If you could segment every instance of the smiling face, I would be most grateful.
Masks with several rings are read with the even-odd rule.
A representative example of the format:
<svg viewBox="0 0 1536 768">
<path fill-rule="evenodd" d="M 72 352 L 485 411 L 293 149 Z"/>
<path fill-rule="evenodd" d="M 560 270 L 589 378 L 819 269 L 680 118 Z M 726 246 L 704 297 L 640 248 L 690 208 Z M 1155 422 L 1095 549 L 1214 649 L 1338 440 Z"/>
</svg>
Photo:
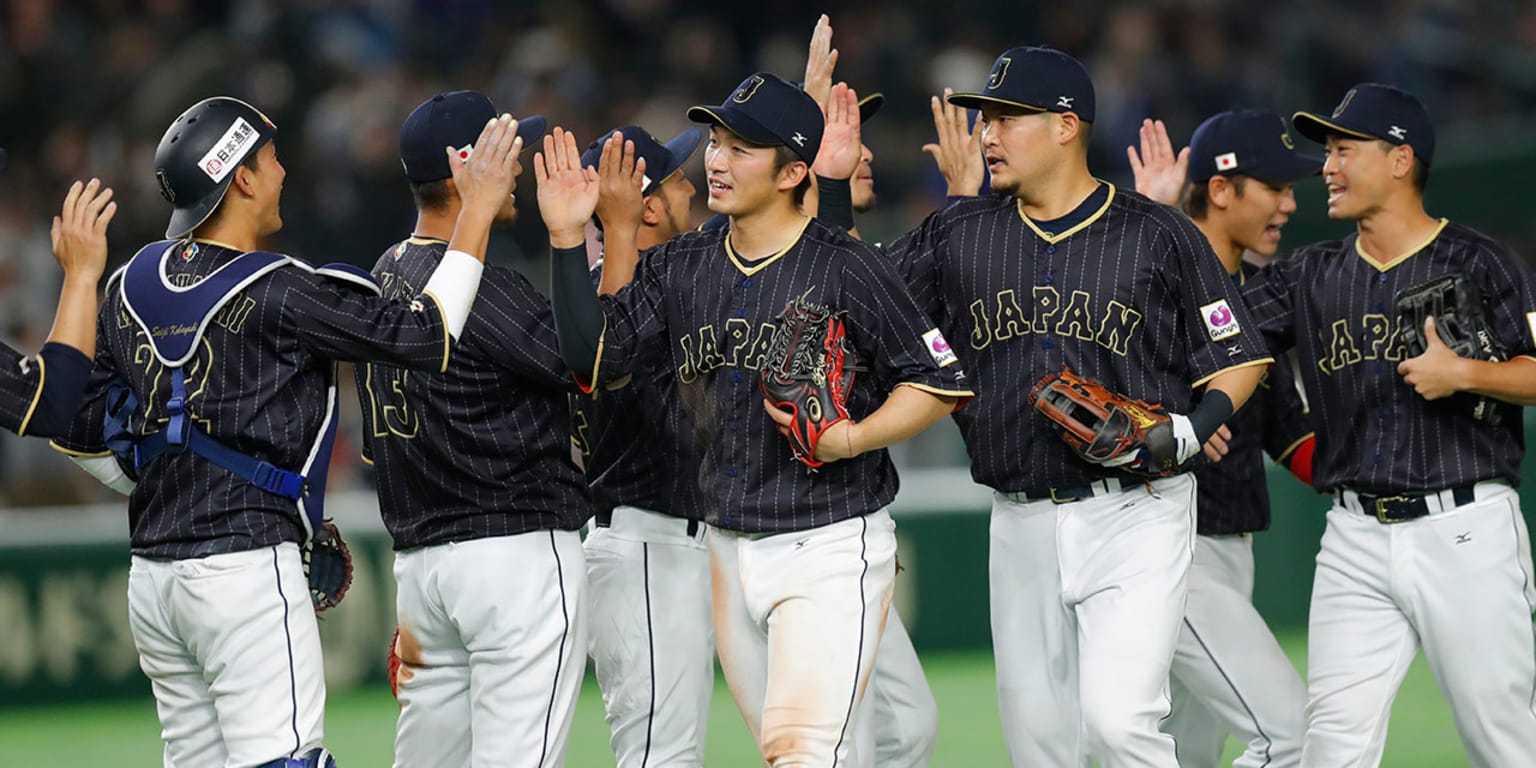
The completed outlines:
<svg viewBox="0 0 1536 768">
<path fill-rule="evenodd" d="M 705 167 L 707 178 L 708 208 L 713 212 L 731 216 L 738 216 L 762 210 L 772 205 L 780 194 L 793 191 L 808 171 L 805 163 L 798 160 L 778 168 L 776 148 L 751 144 L 722 126 L 716 125 L 711 128 L 710 137 L 705 150 Z"/>
<path fill-rule="evenodd" d="M 258 231 L 263 237 L 280 231 L 283 225 L 280 209 L 281 195 L 286 174 L 285 169 L 277 157 L 275 142 L 270 141 L 257 150 L 256 167 L 254 171 L 243 165 L 237 168 L 237 173 L 245 173 L 251 188 L 251 195 L 258 218 Z"/>
<path fill-rule="evenodd" d="M 1254 178 L 1247 178 L 1241 184 L 1229 181 L 1223 185 L 1213 179 L 1210 185 L 1214 216 L 1220 216 L 1222 228 L 1233 242 L 1245 249 L 1264 256 L 1271 256 L 1278 250 L 1282 229 L 1296 209 L 1293 183 L 1274 184 Z"/>
<path fill-rule="evenodd" d="M 1404 162 L 1405 147 L 1392 147 L 1374 139 L 1361 139 L 1332 135 L 1327 138 L 1327 150 L 1323 171 L 1328 193 L 1328 214 L 1331 219 L 1354 220 L 1365 218 L 1380 210 L 1391 195 L 1399 180 L 1394 177 L 1394 168 Z"/>
</svg>

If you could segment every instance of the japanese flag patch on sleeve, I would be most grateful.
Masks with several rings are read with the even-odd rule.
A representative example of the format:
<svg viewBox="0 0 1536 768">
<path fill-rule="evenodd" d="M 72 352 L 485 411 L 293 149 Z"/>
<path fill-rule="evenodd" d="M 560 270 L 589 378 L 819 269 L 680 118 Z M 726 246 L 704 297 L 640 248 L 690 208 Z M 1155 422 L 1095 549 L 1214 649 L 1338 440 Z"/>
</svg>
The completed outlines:
<svg viewBox="0 0 1536 768">
<path fill-rule="evenodd" d="M 958 357 L 952 350 L 939 329 L 934 328 L 923 334 L 922 338 L 928 352 L 937 366 L 943 368 L 958 361 Z"/>
<path fill-rule="evenodd" d="M 1242 332 L 1240 325 L 1227 301 L 1223 299 L 1200 308 L 1202 321 L 1212 341 L 1220 341 L 1238 335 Z"/>
</svg>

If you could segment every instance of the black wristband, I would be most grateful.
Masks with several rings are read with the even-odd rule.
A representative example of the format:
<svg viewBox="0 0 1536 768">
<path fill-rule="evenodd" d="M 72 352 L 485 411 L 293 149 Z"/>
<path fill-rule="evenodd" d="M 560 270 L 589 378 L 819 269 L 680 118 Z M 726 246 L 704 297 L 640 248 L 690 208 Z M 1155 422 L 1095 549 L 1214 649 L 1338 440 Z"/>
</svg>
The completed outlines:
<svg viewBox="0 0 1536 768">
<path fill-rule="evenodd" d="M 1217 429 L 1233 415 L 1234 411 L 1231 399 L 1225 392 L 1218 390 L 1207 390 L 1200 401 L 1189 415 L 1190 422 L 1198 442 L 1202 445 L 1215 433 Z"/>
<path fill-rule="evenodd" d="M 818 198 L 818 210 L 817 217 L 830 226 L 850 231 L 854 227 L 850 179 L 833 179 L 817 174 L 816 179 Z"/>
<path fill-rule="evenodd" d="M 601 304 L 593 288 L 587 264 L 585 245 L 572 248 L 554 248 L 553 252 L 551 302 L 562 358 L 571 369 L 580 376 L 587 376 L 594 368 L 604 323 Z"/>
</svg>

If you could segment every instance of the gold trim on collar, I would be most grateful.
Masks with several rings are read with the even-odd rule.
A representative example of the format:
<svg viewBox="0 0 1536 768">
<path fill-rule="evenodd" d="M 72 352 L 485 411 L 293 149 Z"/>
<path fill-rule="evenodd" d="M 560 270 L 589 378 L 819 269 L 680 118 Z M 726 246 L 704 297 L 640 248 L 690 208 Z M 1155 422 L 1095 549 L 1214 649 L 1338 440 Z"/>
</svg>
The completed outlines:
<svg viewBox="0 0 1536 768">
<path fill-rule="evenodd" d="M 1403 254 L 1384 263 L 1378 262 L 1367 253 L 1362 246 L 1358 234 L 1355 243 L 1355 248 L 1357 255 L 1379 271 L 1384 273 L 1408 259 L 1428 246 L 1438 238 L 1448 223 L 1448 219 L 1440 218 L 1439 224 L 1427 238 Z"/>
<path fill-rule="evenodd" d="M 183 242 L 194 243 L 200 243 L 213 245 L 242 253 L 246 252 L 242 249 L 233 245 L 219 241 L 205 238 L 191 238 Z"/>
<path fill-rule="evenodd" d="M 411 244 L 420 245 L 442 244 L 446 245 L 450 242 L 444 239 L 433 237 L 419 236 L 414 234 L 407 238 L 406 242 Z"/>
<path fill-rule="evenodd" d="M 1106 212 L 1113 200 L 1116 193 L 1116 188 L 1114 184 L 1101 180 L 1108 188 L 1108 193 L 1102 206 L 1080 223 L 1059 234 L 1051 235 L 1045 232 L 1023 211 L 1022 200 L 1016 200 L 1016 209 L 1020 217 L 1029 228 L 1033 230 L 1038 237 L 1052 245 L 1080 231 L 1095 222 Z"/>
<path fill-rule="evenodd" d="M 795 246 L 803 236 L 805 230 L 811 221 L 811 217 L 805 217 L 799 229 L 792 240 L 781 250 L 757 262 L 751 267 L 745 266 L 743 262 L 735 253 L 731 243 L 733 231 L 728 233 L 723 240 L 726 255 L 734 266 L 745 275 L 750 277 L 775 262 Z"/>
</svg>

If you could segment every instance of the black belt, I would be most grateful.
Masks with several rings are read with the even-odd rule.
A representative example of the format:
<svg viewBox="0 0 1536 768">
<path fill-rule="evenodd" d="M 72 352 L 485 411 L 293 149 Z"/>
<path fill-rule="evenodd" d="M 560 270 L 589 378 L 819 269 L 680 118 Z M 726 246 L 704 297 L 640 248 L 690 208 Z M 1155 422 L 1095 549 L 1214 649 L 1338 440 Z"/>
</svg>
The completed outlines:
<svg viewBox="0 0 1536 768">
<path fill-rule="evenodd" d="M 612 510 L 597 512 L 593 520 L 595 527 L 602 528 L 606 528 L 611 527 L 612 521 Z M 686 535 L 690 537 L 696 536 L 700 530 L 701 522 L 697 520 L 690 519 L 686 521 Z"/>
<path fill-rule="evenodd" d="M 1147 485 L 1148 480 L 1126 477 L 1106 479 L 1083 485 L 1035 488 L 1005 494 L 1009 499 L 1017 503 L 1050 500 L 1058 504 L 1079 501 L 1101 495 L 1133 489 Z"/>
<path fill-rule="evenodd" d="M 1355 495 L 1364 514 L 1375 517 L 1380 523 L 1387 524 L 1402 522 L 1427 516 L 1433 511 L 1428 500 L 1433 499 L 1443 508 L 1440 497 L 1443 492 L 1415 495 L 1373 495 L 1357 493 Z M 1449 489 L 1456 508 L 1477 501 L 1474 486 L 1468 485 Z M 1341 505 L 1343 492 L 1339 493 Z"/>
</svg>

